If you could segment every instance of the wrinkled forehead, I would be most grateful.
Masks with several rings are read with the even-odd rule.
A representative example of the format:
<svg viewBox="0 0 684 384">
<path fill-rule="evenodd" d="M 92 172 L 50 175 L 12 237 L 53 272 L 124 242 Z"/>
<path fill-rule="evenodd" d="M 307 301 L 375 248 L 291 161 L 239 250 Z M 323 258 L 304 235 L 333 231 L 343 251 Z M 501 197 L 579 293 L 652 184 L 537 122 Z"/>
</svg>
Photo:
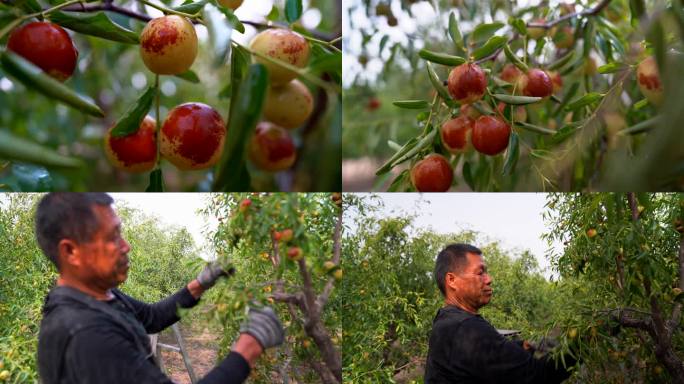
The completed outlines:
<svg viewBox="0 0 684 384">
<path fill-rule="evenodd" d="M 92 208 L 94 213 L 98 220 L 98 226 L 101 231 L 106 232 L 119 228 L 121 225 L 121 220 L 111 206 L 96 205 Z"/>
</svg>

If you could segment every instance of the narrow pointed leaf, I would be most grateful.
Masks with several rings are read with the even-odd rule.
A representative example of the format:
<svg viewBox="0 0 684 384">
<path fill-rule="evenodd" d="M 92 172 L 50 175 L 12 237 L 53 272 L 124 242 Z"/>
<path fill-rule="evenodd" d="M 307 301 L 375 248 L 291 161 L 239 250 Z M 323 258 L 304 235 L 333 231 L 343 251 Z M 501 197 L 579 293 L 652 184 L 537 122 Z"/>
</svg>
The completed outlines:
<svg viewBox="0 0 684 384">
<path fill-rule="evenodd" d="M 447 90 L 439 77 L 436 73 L 430 62 L 427 63 L 427 68 L 430 80 L 433 86 L 441 97 L 445 100 L 450 100 L 451 98 Z"/>
<path fill-rule="evenodd" d="M 517 132 L 512 132 L 509 138 L 509 142 L 504 165 L 503 170 L 503 175 L 508 175 L 512 173 L 518 160 L 519 154 L 519 138 Z"/>
<path fill-rule="evenodd" d="M 498 30 L 506 25 L 502 22 L 493 22 L 495 23 L 483 24 L 479 24 L 473 31 L 470 35 L 470 42 L 477 43 L 485 41 L 492 37 Z"/>
<path fill-rule="evenodd" d="M 6 51 L 1 55 L 0 60 L 5 72 L 21 82 L 30 89 L 34 89 L 47 96 L 65 104 L 73 107 L 85 113 L 99 117 L 104 117 L 104 113 L 98 106 L 72 90 L 60 82 L 51 77 L 45 73 L 39 68 L 21 57 L 9 51 Z"/>
<path fill-rule="evenodd" d="M 239 97 L 231 97 L 231 105 L 230 118 L 228 123 L 227 136 L 222 157 L 217 167 L 213 186 L 213 190 L 230 191 L 246 190 L 250 187 L 244 183 L 249 180 L 245 165 L 246 145 L 260 118 L 268 86 L 268 71 L 262 64 L 251 64 L 246 75 L 240 82 L 238 93 Z M 235 78 L 232 84 L 235 88 Z"/>
<path fill-rule="evenodd" d="M 515 126 L 520 127 L 524 129 L 532 132 L 550 135 L 552 135 L 556 133 L 556 131 L 552 129 L 539 126 L 523 122 L 515 122 Z"/>
<path fill-rule="evenodd" d="M 628 68 L 625 64 L 617 62 L 612 62 L 601 66 L 597 69 L 600 74 L 607 74 L 612 73 L 619 72 L 627 68 Z"/>
<path fill-rule="evenodd" d="M 401 101 L 397 101 L 393 102 L 394 105 L 400 108 L 409 109 L 426 109 L 430 108 L 430 103 L 424 100 L 405 100 Z"/>
<path fill-rule="evenodd" d="M 62 155 L 54 150 L 23 138 L 17 137 L 5 130 L 3 128 L 0 132 L 0 158 L 12 161 L 18 161 L 41 165 L 49 167 L 78 168 L 84 165 L 80 159 Z"/>
<path fill-rule="evenodd" d="M 535 103 L 540 101 L 543 99 L 540 97 L 518 96 L 504 94 L 493 94 L 492 97 L 507 104 L 516 105 L 523 105 Z"/>
<path fill-rule="evenodd" d="M 302 11 L 302 0 L 286 0 L 285 9 L 285 14 L 286 18 L 289 23 L 293 23 L 301 17 Z"/>
<path fill-rule="evenodd" d="M 565 111 L 570 111 L 578 109 L 591 104 L 601 99 L 604 95 L 600 93 L 595 92 L 591 92 L 586 94 L 580 98 L 572 102 L 565 107 Z"/>
<path fill-rule="evenodd" d="M 405 144 L 387 161 L 376 171 L 375 175 L 379 176 L 386 173 L 392 169 L 392 165 L 394 161 L 402 156 L 411 149 L 418 143 L 418 139 L 414 137 Z"/>
<path fill-rule="evenodd" d="M 245 28 L 241 21 L 235 15 L 231 9 L 223 6 L 219 2 L 214 2 L 218 9 L 225 15 L 228 22 L 234 29 L 241 33 L 245 33 Z"/>
<path fill-rule="evenodd" d="M 98 12 L 93 14 L 67 13 L 57 11 L 49 14 L 50 20 L 55 23 L 63 27 L 82 34 L 98 37 L 108 40 L 129 44 L 139 44 L 139 38 L 138 34 L 115 23 L 103 12 Z"/>
<path fill-rule="evenodd" d="M 481 47 L 477 49 L 473 52 L 472 56 L 474 60 L 479 60 L 488 56 L 492 54 L 500 48 L 507 42 L 507 38 L 503 36 L 493 36 Z"/>
<path fill-rule="evenodd" d="M 164 190 L 163 177 L 161 169 L 154 169 L 150 174 L 148 187 L 145 190 L 145 192 L 163 192 Z"/>
<path fill-rule="evenodd" d="M 202 0 L 195 2 L 189 2 L 187 1 L 183 4 L 177 7 L 172 8 L 176 11 L 182 12 L 188 14 L 194 15 L 203 9 L 206 4 L 209 3 L 209 0 Z"/>
<path fill-rule="evenodd" d="M 529 68 L 528 67 L 520 58 L 516 56 L 510 48 L 508 44 L 504 44 L 504 52 L 507 58 L 517 67 L 523 72 L 527 72 Z"/>
<path fill-rule="evenodd" d="M 175 77 L 177 77 L 187 81 L 191 83 L 195 83 L 196 84 L 200 82 L 199 78 L 195 72 L 191 70 L 187 70 L 187 71 L 180 74 L 175 75 Z"/>
<path fill-rule="evenodd" d="M 457 56 L 450 55 L 439 53 L 433 52 L 422 48 L 419 52 L 419 56 L 424 59 L 432 62 L 449 66 L 457 66 L 462 64 L 466 62 L 464 58 Z"/>
<path fill-rule="evenodd" d="M 574 58 L 575 51 L 571 50 L 570 52 L 565 55 L 549 65 L 547 67 L 548 70 L 556 70 L 561 68 L 564 66 Z"/>
<path fill-rule="evenodd" d="M 139 98 L 134 105 L 133 104 L 120 120 L 118 120 L 111 132 L 112 137 L 124 137 L 136 133 L 138 130 L 142 121 L 150 109 L 153 101 L 156 94 L 157 88 L 151 85 Z"/>
<path fill-rule="evenodd" d="M 466 53 L 465 46 L 461 32 L 454 12 L 451 12 L 449 18 L 449 34 L 456 47 L 458 52 Z"/>
</svg>

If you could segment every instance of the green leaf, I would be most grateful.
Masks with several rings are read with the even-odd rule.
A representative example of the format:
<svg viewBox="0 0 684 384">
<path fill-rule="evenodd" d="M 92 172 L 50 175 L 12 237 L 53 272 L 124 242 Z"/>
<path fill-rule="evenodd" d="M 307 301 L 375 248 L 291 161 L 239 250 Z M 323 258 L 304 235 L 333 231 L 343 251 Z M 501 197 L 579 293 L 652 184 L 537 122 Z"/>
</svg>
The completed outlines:
<svg viewBox="0 0 684 384">
<path fill-rule="evenodd" d="M 651 118 L 624 129 L 618 132 L 618 134 L 623 135 L 632 135 L 648 131 L 662 121 L 662 116 L 657 115 L 657 116 Z"/>
<path fill-rule="evenodd" d="M 507 42 L 507 38 L 503 36 L 493 36 L 481 47 L 477 49 L 473 52 L 472 56 L 474 60 L 479 60 L 488 56 L 492 54 L 501 47 Z"/>
<path fill-rule="evenodd" d="M 430 108 L 430 103 L 424 100 L 406 100 L 402 101 L 396 101 L 392 104 L 400 108 L 409 109 L 426 109 Z"/>
<path fill-rule="evenodd" d="M 191 70 L 187 70 L 187 71 L 180 74 L 174 75 L 174 76 L 192 83 L 198 84 L 201 81 L 195 72 Z"/>
<path fill-rule="evenodd" d="M 645 7 L 644 0 L 629 0 L 631 15 L 631 21 L 632 27 L 637 28 L 639 24 L 639 19 L 644 15 L 645 11 Z"/>
<path fill-rule="evenodd" d="M 500 29 L 506 25 L 502 22 L 493 22 L 495 23 L 483 24 L 479 24 L 472 32 L 469 38 L 470 42 L 476 44 L 484 41 L 490 38 Z"/>
<path fill-rule="evenodd" d="M 450 55 L 433 52 L 422 48 L 419 52 L 419 56 L 424 59 L 433 62 L 449 66 L 457 66 L 462 64 L 467 61 L 463 58 L 458 56 L 454 56 Z"/>
<path fill-rule="evenodd" d="M 579 88 L 580 84 L 579 82 L 574 82 L 570 87 L 568 91 L 565 94 L 560 104 L 557 108 L 553 113 L 552 116 L 557 116 L 570 101 L 570 100 L 577 92 Z"/>
<path fill-rule="evenodd" d="M 524 20 L 517 18 L 512 17 L 508 19 L 508 24 L 512 26 L 519 34 L 523 36 L 527 35 L 526 24 Z"/>
<path fill-rule="evenodd" d="M 528 67 L 522 60 L 513 53 L 508 44 L 504 44 L 504 52 L 507 58 L 517 67 L 523 72 L 527 72 L 529 68 Z"/>
<path fill-rule="evenodd" d="M 165 188 L 164 189 L 163 177 L 161 169 L 155 169 L 150 173 L 149 178 L 149 184 L 145 191 L 146 192 L 163 192 Z"/>
<path fill-rule="evenodd" d="M 209 3 L 209 0 L 202 0 L 195 2 L 187 2 L 177 7 L 171 8 L 176 11 L 181 12 L 192 15 L 196 14 L 202 10 L 207 3 Z"/>
<path fill-rule="evenodd" d="M 549 65 L 547 67 L 548 70 L 555 70 L 559 69 L 563 67 L 569 62 L 571 61 L 574 56 L 575 52 L 574 50 L 570 50 L 569 52 L 562 57 L 557 60 Z"/>
<path fill-rule="evenodd" d="M 583 107 L 591 104 L 603 98 L 604 94 L 599 93 L 595 92 L 591 92 L 587 94 L 572 102 L 565 107 L 565 111 L 572 111 Z"/>
<path fill-rule="evenodd" d="M 289 23 L 293 23 L 301 17 L 302 11 L 302 0 L 286 0 L 285 7 L 285 14 L 286 18 Z"/>
<path fill-rule="evenodd" d="M 232 9 L 223 6 L 215 0 L 213 5 L 216 5 L 219 10 L 224 14 L 229 24 L 236 30 L 241 33 L 245 33 L 245 28 L 241 21 L 234 14 Z"/>
<path fill-rule="evenodd" d="M 475 185 L 473 177 L 474 177 L 472 171 L 470 163 L 466 161 L 463 165 L 462 170 L 463 177 L 467 185 L 474 191 L 475 189 Z"/>
<path fill-rule="evenodd" d="M 9 51 L 5 51 L 0 58 L 3 67 L 6 73 L 11 75 L 29 88 L 40 92 L 47 96 L 65 104 L 73 107 L 85 113 L 99 117 L 104 117 L 104 112 L 96 105 L 73 91 L 60 82 L 46 74 L 39 68 L 21 57 Z"/>
<path fill-rule="evenodd" d="M 454 12 L 451 12 L 449 18 L 449 26 L 448 30 L 451 38 L 455 45 L 457 52 L 462 52 L 460 53 L 466 54 L 465 46 L 461 32 Z"/>
<path fill-rule="evenodd" d="M 137 133 L 141 123 L 150 109 L 155 95 L 157 94 L 157 87 L 151 86 L 139 98 L 133 106 L 131 106 L 121 119 L 117 121 L 111 132 L 111 137 L 122 137 Z"/>
<path fill-rule="evenodd" d="M 515 125 L 529 131 L 537 133 L 552 135 L 556 133 L 554 130 L 547 128 L 527 123 L 523 122 L 515 122 Z"/>
<path fill-rule="evenodd" d="M 381 55 L 385 46 L 389 40 L 389 35 L 384 35 L 379 44 L 378 55 Z"/>
<path fill-rule="evenodd" d="M 76 168 L 84 166 L 83 162 L 79 159 L 62 155 L 50 148 L 16 136 L 5 130 L 0 130 L 0 158 L 12 161 L 17 161 L 26 162 L 51 167 Z"/>
<path fill-rule="evenodd" d="M 374 173 L 378 176 L 388 172 L 392 169 L 392 165 L 394 161 L 402 156 L 415 146 L 418 142 L 418 138 L 414 137 L 407 142 L 401 149 L 397 150 L 394 155 Z"/>
<path fill-rule="evenodd" d="M 387 192 L 395 192 L 403 190 L 403 188 L 409 176 L 409 170 L 407 169 L 401 172 L 392 182 L 389 187 L 388 186 Z"/>
<path fill-rule="evenodd" d="M 253 64 L 248 67 L 247 75 L 241 80 L 233 79 L 233 87 L 236 88 L 236 82 L 240 83 L 237 93 L 238 97 L 231 97 L 231 103 L 230 118 L 228 124 L 227 136 L 222 157 L 217 167 L 213 186 L 213 190 L 230 191 L 244 190 L 248 188 L 244 183 L 246 170 L 245 165 L 246 144 L 253 133 L 255 127 L 260 118 L 268 87 L 268 71 L 262 64 Z"/>
<path fill-rule="evenodd" d="M 41 12 L 42 8 L 40 4 L 35 0 L 19 0 L 13 5 L 20 8 L 28 14 Z"/>
<path fill-rule="evenodd" d="M 403 155 L 394 161 L 391 167 L 398 165 L 407 160 L 409 160 L 415 156 L 418 152 L 432 144 L 435 138 L 438 131 L 437 129 L 433 129 L 423 136 L 417 144 Z"/>
<path fill-rule="evenodd" d="M 503 170 L 503 175 L 510 175 L 513 171 L 518 160 L 519 154 L 519 138 L 517 132 L 512 132 L 509 138 L 509 142 L 504 165 Z"/>
<path fill-rule="evenodd" d="M 82 34 L 98 37 L 108 40 L 129 44 L 139 44 L 139 35 L 131 30 L 126 29 L 115 23 L 103 12 L 81 14 L 77 13 L 64 13 L 59 11 L 48 14 L 51 21 L 63 27 Z"/>
<path fill-rule="evenodd" d="M 312 46 L 317 53 L 318 54 L 313 54 L 308 67 L 309 72 L 317 74 L 327 73 L 334 74 L 341 76 L 342 66 L 342 53 L 337 51 L 331 52 L 323 48 L 316 43 Z"/>
<path fill-rule="evenodd" d="M 16 179 L 21 190 L 21 191 L 42 192 L 47 192 L 52 191 L 53 187 L 52 179 L 47 169 L 43 167 L 29 164 L 16 163 L 12 165 L 12 174 Z"/>
<path fill-rule="evenodd" d="M 433 86 L 441 97 L 445 100 L 450 100 L 451 98 L 442 82 L 439 78 L 435 71 L 430 62 L 427 63 L 427 68 L 430 80 Z"/>
<path fill-rule="evenodd" d="M 507 94 L 493 94 L 492 97 L 507 104 L 516 105 L 523 105 L 535 103 L 542 100 L 542 97 L 515 96 Z"/>
<path fill-rule="evenodd" d="M 622 63 L 616 62 L 612 62 L 601 66 L 597 69 L 600 74 L 605 74 L 618 72 L 622 71 L 627 68 L 628 68 L 628 66 Z"/>
</svg>

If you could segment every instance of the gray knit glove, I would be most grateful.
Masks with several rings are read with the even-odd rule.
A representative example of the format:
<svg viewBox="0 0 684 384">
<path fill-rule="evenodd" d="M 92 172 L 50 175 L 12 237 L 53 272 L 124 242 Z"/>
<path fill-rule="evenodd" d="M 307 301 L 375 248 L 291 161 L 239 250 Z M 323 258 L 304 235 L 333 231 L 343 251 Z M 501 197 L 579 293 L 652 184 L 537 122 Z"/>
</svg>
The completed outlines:
<svg viewBox="0 0 684 384">
<path fill-rule="evenodd" d="M 228 276 L 234 274 L 234 269 L 232 268 L 225 270 L 216 262 L 208 263 L 196 278 L 204 289 L 208 289 L 214 286 L 217 280 L 222 276 Z"/>
<path fill-rule="evenodd" d="M 266 306 L 260 308 L 250 307 L 247 320 L 241 324 L 240 333 L 246 333 L 256 338 L 264 350 L 282 344 L 284 340 L 284 330 L 282 325 L 274 311 L 271 307 Z"/>
</svg>

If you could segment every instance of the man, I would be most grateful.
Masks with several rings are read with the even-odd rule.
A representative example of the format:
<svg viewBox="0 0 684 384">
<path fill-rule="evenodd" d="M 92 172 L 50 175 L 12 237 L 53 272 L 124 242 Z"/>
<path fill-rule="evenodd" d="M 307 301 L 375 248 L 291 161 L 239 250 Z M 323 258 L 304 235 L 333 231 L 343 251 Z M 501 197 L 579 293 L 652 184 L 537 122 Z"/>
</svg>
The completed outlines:
<svg viewBox="0 0 684 384">
<path fill-rule="evenodd" d="M 560 383 L 571 375 L 561 365 L 557 366 L 550 358 L 538 359 L 534 358 L 531 350 L 526 350 L 518 343 L 506 340 L 496 329 L 478 314 L 479 309 L 489 303 L 493 294 L 492 281 L 482 257 L 482 252 L 474 246 L 465 244 L 451 244 L 441 251 L 437 257 L 434 275 L 438 286 L 445 299 L 445 306 L 438 311 L 433 321 L 426 364 L 425 384 L 456 383 L 536 383 L 545 384 Z M 570 365 L 574 365 L 574 360 L 570 359 Z"/>
<path fill-rule="evenodd" d="M 114 289 L 126 280 L 129 267 L 128 253 L 131 247 L 122 236 L 120 220 L 111 206 L 113 199 L 106 194 L 53 193 L 45 196 L 38 205 L 35 222 L 37 241 L 44 253 L 57 267 L 59 274 L 56 287 L 49 292 L 44 305 L 38 345 L 38 366 L 42 382 L 46 384 L 69 383 L 173 383 L 155 364 L 152 356 L 148 334 L 158 332 L 178 321 L 177 308 L 190 308 L 197 304 L 201 295 L 226 273 L 216 265 L 207 266 L 198 277 L 178 292 L 159 302 L 151 305 L 140 302 Z M 242 383 L 247 377 L 256 360 L 265 349 L 282 344 L 284 335 L 282 327 L 271 307 L 260 309 L 252 308 L 231 351 L 200 383 Z"/>
</svg>

